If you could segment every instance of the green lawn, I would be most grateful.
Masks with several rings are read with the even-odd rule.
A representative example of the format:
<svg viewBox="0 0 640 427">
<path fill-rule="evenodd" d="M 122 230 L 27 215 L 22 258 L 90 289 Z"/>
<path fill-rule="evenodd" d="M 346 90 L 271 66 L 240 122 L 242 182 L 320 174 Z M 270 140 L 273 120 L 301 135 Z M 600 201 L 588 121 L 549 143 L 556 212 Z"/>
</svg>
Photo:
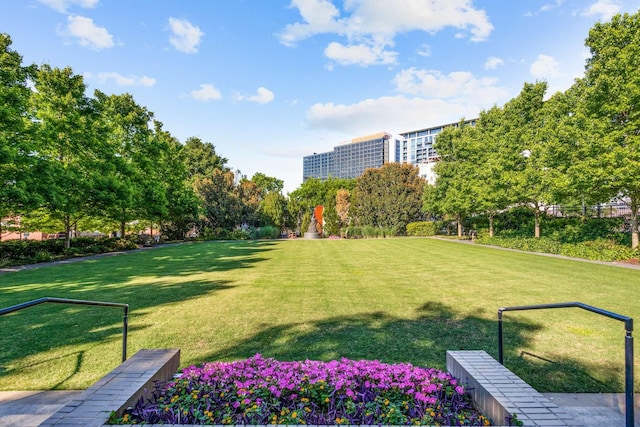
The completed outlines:
<svg viewBox="0 0 640 427">
<path fill-rule="evenodd" d="M 282 360 L 305 359 L 364 358 L 445 368 L 445 350 L 483 349 L 497 358 L 497 309 L 502 306 L 578 301 L 640 319 L 640 271 L 521 253 L 439 240 L 402 238 L 369 240 L 312 240 L 196 243 L 164 247 L 93 260 L 0 275 L 0 308 L 47 296 L 130 303 L 129 356 L 143 348 L 180 348 L 183 366 L 210 360 L 232 360 L 260 354 Z M 0 390 L 23 389 L 84 389 L 120 363 L 122 309 L 45 304 L 0 317 Z M 622 392 L 624 379 L 624 324 L 576 308 L 505 313 L 505 364 L 540 391 L 575 392 Z M 640 382 L 636 368 L 636 391 Z"/>
</svg>

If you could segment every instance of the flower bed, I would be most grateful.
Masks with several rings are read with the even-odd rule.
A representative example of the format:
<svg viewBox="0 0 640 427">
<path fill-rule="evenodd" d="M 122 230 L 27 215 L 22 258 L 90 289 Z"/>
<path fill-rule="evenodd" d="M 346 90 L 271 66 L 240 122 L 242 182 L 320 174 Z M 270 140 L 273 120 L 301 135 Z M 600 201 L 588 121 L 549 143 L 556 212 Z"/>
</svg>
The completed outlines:
<svg viewBox="0 0 640 427">
<path fill-rule="evenodd" d="M 207 363 L 200 367 L 189 367 L 175 380 L 158 386 L 153 401 L 138 403 L 121 421 L 129 423 L 205 424 L 229 424 L 262 425 L 268 424 L 353 425 L 416 425 L 481 426 L 490 424 L 488 419 L 475 410 L 470 397 L 452 375 L 439 370 L 415 367 L 410 364 L 386 364 L 376 361 L 356 361 L 345 359 L 330 361 L 281 362 L 258 355 L 245 360 L 226 363 L 219 362 Z"/>
</svg>

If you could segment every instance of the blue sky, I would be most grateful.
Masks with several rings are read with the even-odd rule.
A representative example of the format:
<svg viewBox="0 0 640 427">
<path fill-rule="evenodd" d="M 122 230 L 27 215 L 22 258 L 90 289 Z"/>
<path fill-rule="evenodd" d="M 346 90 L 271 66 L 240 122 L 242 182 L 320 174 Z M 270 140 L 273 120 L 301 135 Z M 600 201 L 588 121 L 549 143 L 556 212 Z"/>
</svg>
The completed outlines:
<svg viewBox="0 0 640 427">
<path fill-rule="evenodd" d="M 192 135 L 214 144 L 218 153 L 228 159 L 228 165 L 250 177 L 257 171 L 285 180 L 285 191 L 292 191 L 302 183 L 302 157 L 317 152 L 325 152 L 350 139 L 383 131 L 394 134 L 474 117 L 483 109 L 502 104 L 518 94 L 525 82 L 547 81 L 551 92 L 567 90 L 575 78 L 583 76 L 585 59 L 590 55 L 583 43 L 595 21 L 608 21 L 613 14 L 639 11 L 640 0 L 181 0 L 1 0 L 0 31 L 12 36 L 12 48 L 23 55 L 23 62 L 72 68 L 76 74 L 83 74 L 91 96 L 95 88 L 107 93 L 129 93 L 182 142 Z"/>
</svg>

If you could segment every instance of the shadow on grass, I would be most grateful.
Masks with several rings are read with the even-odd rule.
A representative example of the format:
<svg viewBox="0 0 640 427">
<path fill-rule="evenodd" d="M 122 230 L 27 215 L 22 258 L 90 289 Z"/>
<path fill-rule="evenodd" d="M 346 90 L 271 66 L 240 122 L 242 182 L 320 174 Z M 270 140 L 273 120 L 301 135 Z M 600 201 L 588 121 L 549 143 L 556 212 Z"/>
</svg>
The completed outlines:
<svg viewBox="0 0 640 427">
<path fill-rule="evenodd" d="M 42 268 L 24 276 L 30 283 L 21 283 L 21 273 L 5 275 L 0 286 L 0 307 L 5 307 L 48 296 L 54 297 L 126 303 L 130 305 L 130 315 L 135 316 L 148 309 L 200 297 L 204 295 L 223 291 L 234 287 L 232 281 L 189 278 L 191 274 L 213 271 L 239 270 L 249 268 L 263 260 L 260 254 L 272 245 L 268 242 L 231 242 L 218 244 L 198 244 L 170 247 L 160 250 L 152 250 L 47 268 Z M 123 313 L 122 308 L 69 305 L 63 304 L 43 304 L 0 317 L 2 332 L 0 336 L 0 376 L 25 367 L 22 363 L 23 358 L 64 347 L 121 340 Z M 138 324 L 129 327 L 129 333 L 146 328 L 146 325 Z M 83 363 L 76 362 L 75 374 Z"/>
<path fill-rule="evenodd" d="M 220 360 L 235 360 L 251 357 L 257 353 L 283 361 L 298 360 L 329 360 L 343 357 L 351 359 L 375 359 L 390 363 L 408 362 L 417 365 L 446 369 L 446 350 L 484 350 L 497 359 L 497 322 L 476 316 L 459 317 L 452 309 L 441 303 L 429 302 L 419 308 L 414 318 L 398 318 L 382 312 L 376 312 L 359 315 L 334 317 L 310 323 L 293 323 L 269 327 L 265 325 L 250 338 L 210 353 L 198 363 Z M 527 337 L 543 327 L 535 323 L 511 320 L 509 326 L 509 337 L 505 347 L 508 367 L 539 391 L 576 392 L 573 381 L 580 381 L 589 392 L 600 392 L 618 390 L 622 388 L 617 374 L 612 374 L 605 382 L 592 377 L 589 373 L 590 369 L 573 360 L 561 360 L 539 363 L 517 357 L 519 349 L 526 345 Z"/>
</svg>

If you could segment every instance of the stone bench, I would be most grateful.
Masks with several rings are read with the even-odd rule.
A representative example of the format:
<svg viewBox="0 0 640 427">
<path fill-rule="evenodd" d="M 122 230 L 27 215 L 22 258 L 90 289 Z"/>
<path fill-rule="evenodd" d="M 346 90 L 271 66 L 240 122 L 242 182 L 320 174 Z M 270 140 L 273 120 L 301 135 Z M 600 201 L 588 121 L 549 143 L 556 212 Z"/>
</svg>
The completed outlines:
<svg viewBox="0 0 640 427">
<path fill-rule="evenodd" d="M 524 426 L 573 426 L 572 420 L 566 412 L 534 389 L 520 378 L 502 365 L 484 351 L 447 351 L 446 363 L 448 371 L 468 388 L 478 409 L 491 419 L 494 425 L 508 425 L 507 417 L 512 417 L 515 413 Z"/>
</svg>

